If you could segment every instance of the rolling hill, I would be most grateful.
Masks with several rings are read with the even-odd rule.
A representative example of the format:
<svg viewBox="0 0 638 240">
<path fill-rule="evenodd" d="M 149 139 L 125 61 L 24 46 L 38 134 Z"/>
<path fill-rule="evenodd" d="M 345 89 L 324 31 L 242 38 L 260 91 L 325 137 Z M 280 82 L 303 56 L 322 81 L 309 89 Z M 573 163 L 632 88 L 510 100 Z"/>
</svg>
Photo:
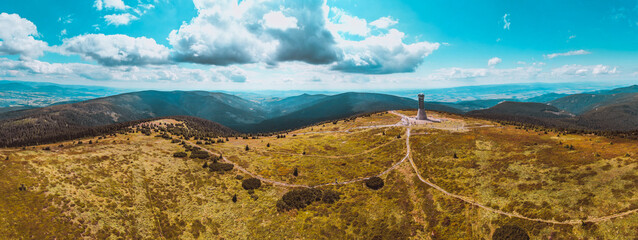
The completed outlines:
<svg viewBox="0 0 638 240">
<path fill-rule="evenodd" d="M 265 103 L 257 103 L 230 94 L 199 91 L 175 91 L 171 92 L 153 91 L 142 91 L 95 99 L 76 103 L 56 105 L 40 108 L 8 112 L 0 115 L 0 132 L 23 139 L 28 135 L 36 142 L 41 142 L 40 138 L 52 139 L 56 137 L 44 133 L 59 132 L 61 128 L 84 132 L 88 128 L 151 118 L 182 115 L 197 117 L 218 123 L 240 132 L 248 133 L 282 131 L 296 128 L 323 121 L 343 118 L 358 114 L 397 109 L 415 108 L 418 104 L 415 100 L 382 94 L 358 93 L 347 93 L 335 95 L 302 95 Z M 458 113 L 457 109 L 437 104 L 426 104 L 430 109 Z"/>
</svg>

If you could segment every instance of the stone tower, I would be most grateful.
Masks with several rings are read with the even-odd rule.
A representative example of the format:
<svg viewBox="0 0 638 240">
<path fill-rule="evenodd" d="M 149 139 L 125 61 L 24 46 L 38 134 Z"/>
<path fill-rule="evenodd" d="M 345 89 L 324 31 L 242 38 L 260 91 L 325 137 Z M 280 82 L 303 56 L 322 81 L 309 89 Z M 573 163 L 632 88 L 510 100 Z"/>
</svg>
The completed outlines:
<svg viewBox="0 0 638 240">
<path fill-rule="evenodd" d="M 424 106 L 424 94 L 420 93 L 422 94 L 418 94 L 418 101 L 419 106 L 418 107 L 418 111 L 416 119 L 419 120 L 427 120 L 427 117 Z"/>
</svg>

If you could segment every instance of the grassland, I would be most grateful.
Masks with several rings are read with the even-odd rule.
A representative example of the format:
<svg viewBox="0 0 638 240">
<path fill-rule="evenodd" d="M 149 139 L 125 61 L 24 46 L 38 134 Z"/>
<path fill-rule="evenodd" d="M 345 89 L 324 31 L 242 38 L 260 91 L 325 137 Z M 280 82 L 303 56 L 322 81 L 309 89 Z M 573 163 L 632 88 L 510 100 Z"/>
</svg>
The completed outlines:
<svg viewBox="0 0 638 240">
<path fill-rule="evenodd" d="M 635 239 L 638 235 L 638 214 L 592 223 L 550 224 L 509 217 L 469 204 L 431 187 L 419 180 L 408 161 L 382 176 L 386 185 L 378 190 L 370 190 L 362 182 L 324 187 L 341 193 L 341 199 L 332 204 L 314 203 L 301 210 L 278 211 L 275 204 L 290 188 L 265 184 L 253 192 L 244 190 L 239 179 L 249 177 L 237 170 L 224 173 L 211 172 L 201 167 L 206 160 L 173 157 L 173 152 L 184 151 L 183 147 L 164 138 L 154 137 L 157 131 L 150 136 L 138 133 L 97 138 L 79 140 L 23 149 L 0 149 L 0 168 L 0 239 L 95 239 L 425 239 L 490 239 L 496 228 L 505 225 L 516 225 L 526 230 L 532 239 Z M 520 129 L 491 122 L 438 113 L 427 113 L 443 122 L 411 126 L 411 157 L 421 176 L 448 191 L 501 211 L 550 220 L 586 220 L 638 208 L 638 142 L 585 135 L 567 135 Z M 223 143 L 199 144 L 192 138 L 189 143 L 215 152 L 251 172 L 272 180 L 294 184 L 313 185 L 376 175 L 398 162 L 406 155 L 406 126 L 396 125 L 402 119 L 388 112 L 352 120 L 318 125 L 276 136 L 229 139 Z M 413 116 L 415 111 L 399 111 Z M 22 183 L 28 190 L 19 191 Z M 383 128 L 361 128 L 375 125 Z M 231 201 L 236 193 L 238 202 Z M 296 167 L 299 175 L 292 175 Z"/>
</svg>

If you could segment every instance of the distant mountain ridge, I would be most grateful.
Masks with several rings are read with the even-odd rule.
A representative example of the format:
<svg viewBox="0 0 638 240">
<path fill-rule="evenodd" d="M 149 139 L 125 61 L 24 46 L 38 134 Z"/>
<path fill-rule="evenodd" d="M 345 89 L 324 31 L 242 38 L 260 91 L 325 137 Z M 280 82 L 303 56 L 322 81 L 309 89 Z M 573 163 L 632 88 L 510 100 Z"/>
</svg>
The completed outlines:
<svg viewBox="0 0 638 240">
<path fill-rule="evenodd" d="M 490 119 L 512 121 L 556 127 L 577 129 L 611 131 L 634 131 L 638 130 L 638 85 L 631 86 L 609 90 L 604 90 L 587 93 L 569 95 L 549 102 L 547 105 L 536 105 L 536 110 L 541 109 L 549 109 L 554 112 L 558 110 L 561 114 L 550 115 L 529 109 L 529 103 L 520 103 L 512 102 L 502 103 L 487 109 L 471 111 L 466 114 L 469 116 L 480 117 Z"/>
<path fill-rule="evenodd" d="M 323 121 L 343 118 L 358 114 L 397 109 L 413 109 L 417 107 L 417 100 L 382 94 L 362 93 L 346 93 L 334 95 L 302 95 L 264 103 L 258 103 L 225 93 L 198 91 L 142 91 L 106 97 L 75 103 L 9 112 L 0 115 L 0 132 L 15 129 L 44 126 L 81 128 L 101 126 L 150 118 L 181 115 L 197 117 L 218 123 L 241 132 L 271 132 L 292 129 Z M 426 104 L 429 109 L 459 113 L 459 110 L 439 104 Z"/>
</svg>

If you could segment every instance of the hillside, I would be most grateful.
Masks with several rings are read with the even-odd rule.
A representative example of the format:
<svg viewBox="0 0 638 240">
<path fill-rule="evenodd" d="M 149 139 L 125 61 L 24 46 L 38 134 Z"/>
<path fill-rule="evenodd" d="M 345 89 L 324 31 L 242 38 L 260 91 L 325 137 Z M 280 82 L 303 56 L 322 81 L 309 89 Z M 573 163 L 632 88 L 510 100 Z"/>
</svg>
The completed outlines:
<svg viewBox="0 0 638 240">
<path fill-rule="evenodd" d="M 549 104 L 557 107 L 558 108 L 578 115 L 602 106 L 616 104 L 619 102 L 625 101 L 624 98 L 631 98 L 633 95 L 638 94 L 638 85 L 633 85 L 631 86 L 608 90 L 603 90 L 587 93 L 569 95 L 549 102 Z"/>
<path fill-rule="evenodd" d="M 638 94 L 631 94 L 615 101 L 611 104 L 600 106 L 586 112 L 579 116 L 577 123 L 582 126 L 589 126 L 596 129 L 605 129 L 619 131 L 638 130 Z"/>
<path fill-rule="evenodd" d="M 191 136 L 187 130 L 196 128 L 190 122 L 162 119 L 131 126 L 114 135 L 82 138 L 25 148 L 0 148 L 0 235 L 1 239 L 15 239 L 27 236 L 37 239 L 309 239 L 418 239 L 425 236 L 434 239 L 499 239 L 503 231 L 512 229 L 531 239 L 632 239 L 638 237 L 638 204 L 635 197 L 638 192 L 637 140 L 538 131 L 445 113 L 428 112 L 429 116 L 443 121 L 410 126 L 401 118 L 416 115 L 415 110 L 378 113 L 328 124 L 314 125 L 285 134 L 247 138 Z"/>
<path fill-rule="evenodd" d="M 468 112 L 467 115 L 469 116 L 492 117 L 497 118 L 500 116 L 522 117 L 537 118 L 568 118 L 574 116 L 550 105 L 541 103 L 523 102 L 502 102 L 493 107 L 487 109 Z"/>
<path fill-rule="evenodd" d="M 417 107 L 418 103 L 416 100 L 389 95 L 368 93 L 344 93 L 328 97 L 325 97 L 313 104 L 309 106 L 286 115 L 266 120 L 249 128 L 249 131 L 256 132 L 278 131 L 310 125 L 314 123 L 330 120 L 344 118 L 359 114 L 390 110 L 409 109 L 413 109 Z M 431 110 L 455 113 L 461 112 L 454 108 L 435 103 L 426 103 L 426 109 Z"/>
</svg>

